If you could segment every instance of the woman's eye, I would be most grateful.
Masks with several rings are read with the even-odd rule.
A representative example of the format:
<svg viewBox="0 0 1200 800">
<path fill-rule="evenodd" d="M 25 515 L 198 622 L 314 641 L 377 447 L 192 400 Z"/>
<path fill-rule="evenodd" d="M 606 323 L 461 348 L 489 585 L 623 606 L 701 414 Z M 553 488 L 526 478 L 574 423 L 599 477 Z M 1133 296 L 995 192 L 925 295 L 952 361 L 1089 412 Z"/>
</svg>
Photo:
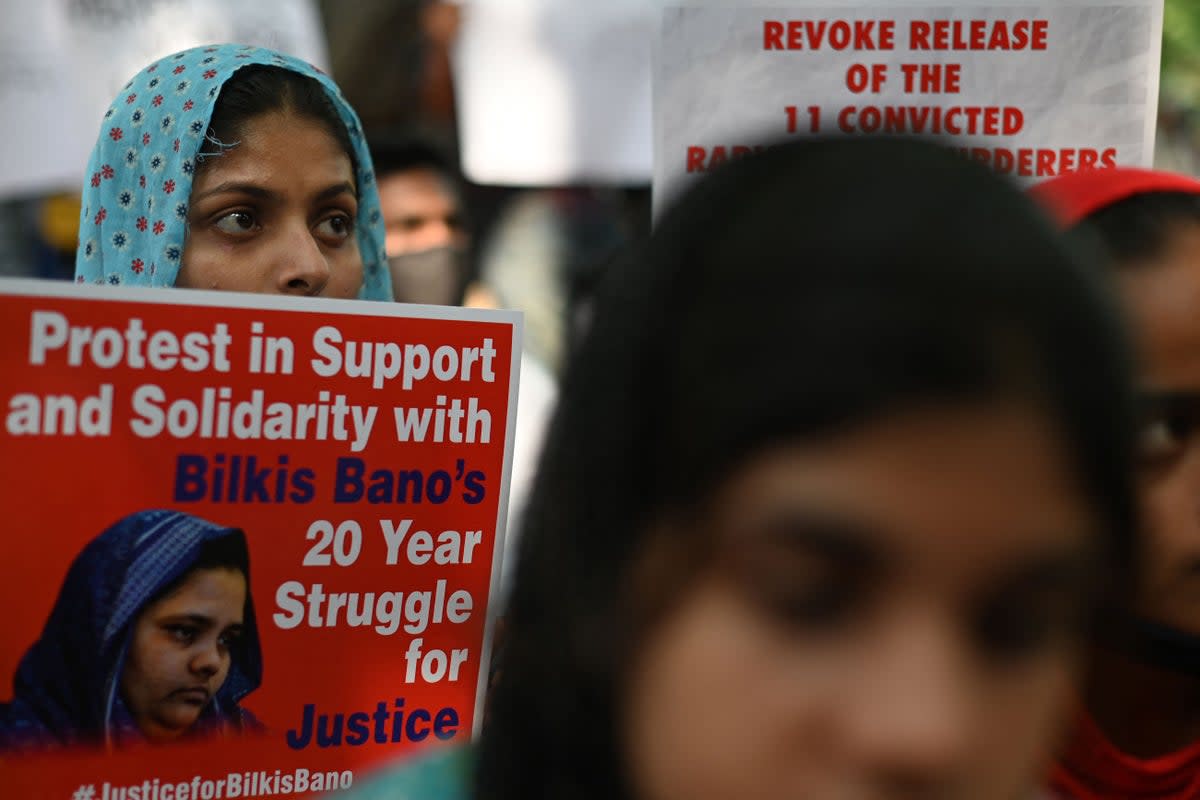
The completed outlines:
<svg viewBox="0 0 1200 800">
<path fill-rule="evenodd" d="M 772 601 L 772 605 L 782 622 L 799 630 L 812 631 L 828 631 L 839 627 L 851 617 L 855 608 L 855 593 L 852 588 L 837 581 L 823 581 L 816 585 L 808 586 L 796 586 L 780 592 Z"/>
<path fill-rule="evenodd" d="M 225 233 L 233 235 L 243 235 L 257 230 L 258 224 L 253 214 L 245 211 L 234 211 L 220 217 L 214 224 L 217 229 Z"/>
<path fill-rule="evenodd" d="M 1033 656 L 1054 645 L 1066 642 L 1074 637 L 1082 635 L 1084 627 L 1084 613 L 1076 604 L 1064 601 L 1045 603 L 1025 602 L 1010 598 L 1009 602 L 994 604 L 978 613 L 972 623 L 972 633 L 976 646 L 984 657 L 995 662 L 1012 662 Z"/>
<path fill-rule="evenodd" d="M 195 627 L 183 625 L 172 625 L 167 627 L 167 631 L 172 638 L 180 643 L 189 644 L 194 640 L 198 632 Z"/>
<path fill-rule="evenodd" d="M 836 633 L 853 624 L 870 602 L 870 592 L 867 578 L 870 571 L 836 558 L 796 551 L 792 546 L 742 546 L 723 561 L 739 592 L 772 624 L 789 633 L 819 635 Z"/>
<path fill-rule="evenodd" d="M 339 214 L 325 219 L 320 222 L 317 227 L 318 234 L 326 238 L 337 240 L 342 240 L 347 238 L 353 230 L 353 220 L 347 215 L 343 214 Z"/>
<path fill-rule="evenodd" d="M 241 640 L 242 636 L 241 632 L 233 631 L 224 633 L 220 636 L 218 641 L 219 645 L 227 649 L 233 649 Z"/>
<path fill-rule="evenodd" d="M 1027 614 L 1014 609 L 994 608 L 980 615 L 974 626 L 974 637 L 977 646 L 986 657 L 995 660 L 1014 660 L 1036 649 L 1046 639 L 1046 621 L 1033 614 Z"/>
<path fill-rule="evenodd" d="M 863 587 L 850 575 L 835 568 L 816 568 L 806 565 L 796 569 L 777 564 L 771 568 L 761 564 L 759 569 L 742 573 L 743 590 L 750 595 L 769 618 L 788 629 L 800 633 L 824 633 L 832 632 L 849 622 L 863 602 Z"/>
<path fill-rule="evenodd" d="M 1139 455 L 1145 460 L 1158 461 L 1171 458 L 1183 448 L 1186 440 L 1192 430 L 1191 421 L 1182 415 L 1165 413 L 1153 415 L 1144 421 L 1138 430 L 1137 447 Z"/>
</svg>

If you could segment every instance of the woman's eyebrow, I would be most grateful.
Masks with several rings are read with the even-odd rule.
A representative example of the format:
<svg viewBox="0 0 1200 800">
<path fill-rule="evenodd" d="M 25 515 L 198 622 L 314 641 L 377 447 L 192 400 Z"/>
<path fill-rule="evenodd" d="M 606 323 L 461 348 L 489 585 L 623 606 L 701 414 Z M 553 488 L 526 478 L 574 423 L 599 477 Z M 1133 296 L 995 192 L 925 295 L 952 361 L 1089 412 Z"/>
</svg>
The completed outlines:
<svg viewBox="0 0 1200 800">
<path fill-rule="evenodd" d="M 357 194 L 353 183 L 349 181 L 343 181 L 325 188 L 316 193 L 312 198 L 316 201 L 321 201 L 330 199 L 345 193 L 357 198 Z"/>
<path fill-rule="evenodd" d="M 234 181 L 226 181 L 210 189 L 192 194 L 192 204 L 212 196 L 235 193 L 246 195 L 265 200 L 272 200 L 278 198 L 278 193 L 253 183 Z M 342 181 L 320 190 L 313 195 L 313 201 L 324 201 L 342 194 L 347 194 L 358 197 L 353 183 L 349 181 Z"/>
<path fill-rule="evenodd" d="M 163 624 L 168 624 L 189 623 L 198 626 L 208 626 L 213 624 L 212 618 L 202 614 L 194 613 L 173 614 L 160 621 Z"/>
<path fill-rule="evenodd" d="M 880 545 L 878 536 L 873 534 L 871 526 L 859 520 L 819 511 L 791 510 L 782 515 L 764 520 L 759 527 L 765 539 L 773 544 L 807 552 L 812 555 L 850 567 L 871 570 L 882 568 L 889 556 Z"/>
<path fill-rule="evenodd" d="M 1193 410 L 1200 410 L 1200 391 L 1169 389 L 1159 389 L 1151 388 L 1139 392 L 1137 398 L 1141 411 L 1146 414 L 1159 413 L 1166 411 Z"/>
<path fill-rule="evenodd" d="M 1076 547 L 1048 548 L 1042 552 L 1028 557 L 1021 563 L 1012 567 L 999 577 L 997 588 L 998 593 L 1022 595 L 1054 589 L 1076 592 L 1098 579 L 1102 571 L 1098 554 L 1085 546 Z"/>
<path fill-rule="evenodd" d="M 273 192 L 256 184 L 234 181 L 227 181 L 205 191 L 193 194 L 191 201 L 193 203 L 218 194 L 233 193 L 245 194 L 262 199 L 274 199 L 277 195 Z"/>
</svg>

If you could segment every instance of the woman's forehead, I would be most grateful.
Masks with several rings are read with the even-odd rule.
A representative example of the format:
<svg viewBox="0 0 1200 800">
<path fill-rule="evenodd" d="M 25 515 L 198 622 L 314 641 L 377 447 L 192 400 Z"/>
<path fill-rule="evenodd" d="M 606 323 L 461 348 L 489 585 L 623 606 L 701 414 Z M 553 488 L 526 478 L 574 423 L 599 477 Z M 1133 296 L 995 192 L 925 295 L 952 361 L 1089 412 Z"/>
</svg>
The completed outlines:
<svg viewBox="0 0 1200 800">
<path fill-rule="evenodd" d="M 285 110 L 265 112 L 252 117 L 241 126 L 237 140 L 215 154 L 204 156 L 197 173 L 190 200 L 194 203 L 204 199 L 205 194 L 230 182 L 281 190 L 290 186 L 315 186 L 323 189 L 335 183 L 348 183 L 356 189 L 357 181 L 350 157 L 322 122 Z M 292 168 L 298 162 L 306 165 L 302 171 Z"/>
<path fill-rule="evenodd" d="M 862 550 L 912 561 L 985 565 L 1054 547 L 1090 546 L 1098 531 L 1094 508 L 1082 491 L 1055 429 L 1033 407 L 933 408 L 901 414 L 824 443 L 790 445 L 766 451 L 735 472 L 717 491 L 713 517 L 728 529 L 759 533 L 790 526 L 836 532 Z"/>
<path fill-rule="evenodd" d="M 246 576 L 239 570 L 232 567 L 207 567 L 193 570 L 170 592 L 152 606 L 158 615 L 186 614 L 213 617 L 235 613 L 240 616 L 244 607 L 247 590 Z"/>
</svg>

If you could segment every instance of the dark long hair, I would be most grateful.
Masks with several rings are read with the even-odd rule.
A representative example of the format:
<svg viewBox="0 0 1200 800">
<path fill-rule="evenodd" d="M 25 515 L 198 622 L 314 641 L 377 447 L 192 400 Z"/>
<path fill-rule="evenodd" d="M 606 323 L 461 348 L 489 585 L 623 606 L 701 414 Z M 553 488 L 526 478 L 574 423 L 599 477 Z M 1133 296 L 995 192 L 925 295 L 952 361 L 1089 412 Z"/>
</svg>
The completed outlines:
<svg viewBox="0 0 1200 800">
<path fill-rule="evenodd" d="M 645 247 L 609 277 L 598 298 L 594 322 L 568 368 L 528 513 L 507 623 L 508 639 L 479 756 L 477 798 L 629 798 L 622 774 L 617 728 L 622 672 L 636 643 L 637 623 L 622 600 L 636 559 L 655 520 L 667 510 L 693 508 L 743 460 L 771 445 L 832 435 L 923 402 L 974 402 L 1011 394 L 1036 401 L 1055 425 L 1083 490 L 1106 527 L 1102 547 L 1111 580 L 1125 580 L 1132 554 L 1134 507 L 1130 472 L 1133 417 L 1127 349 L 1105 289 L 1016 187 L 932 144 L 894 140 L 795 141 L 729 165 L 703 180 L 667 214 Z"/>
<path fill-rule="evenodd" d="M 1096 211 L 1071 229 L 1071 235 L 1082 240 L 1084 244 L 1099 248 L 1111 265 L 1119 268 L 1146 265 L 1161 256 L 1171 237 L 1179 228 L 1191 225 L 1200 225 L 1200 194 L 1178 191 L 1151 191 L 1130 196 Z"/>
</svg>

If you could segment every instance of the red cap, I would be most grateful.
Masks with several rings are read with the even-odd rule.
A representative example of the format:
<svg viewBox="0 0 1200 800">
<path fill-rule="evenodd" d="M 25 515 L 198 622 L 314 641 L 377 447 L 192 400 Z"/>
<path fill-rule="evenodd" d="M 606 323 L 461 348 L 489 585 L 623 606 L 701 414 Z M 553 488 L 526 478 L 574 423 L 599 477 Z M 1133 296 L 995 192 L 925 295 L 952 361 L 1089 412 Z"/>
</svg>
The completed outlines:
<svg viewBox="0 0 1200 800">
<path fill-rule="evenodd" d="M 1200 194 L 1200 181 L 1185 175 L 1163 171 L 1129 167 L 1117 167 L 1067 173 L 1038 184 L 1029 190 L 1030 196 L 1053 216 L 1065 229 L 1073 226 L 1092 214 L 1115 203 L 1137 195 L 1156 192 L 1176 192 Z"/>
</svg>

